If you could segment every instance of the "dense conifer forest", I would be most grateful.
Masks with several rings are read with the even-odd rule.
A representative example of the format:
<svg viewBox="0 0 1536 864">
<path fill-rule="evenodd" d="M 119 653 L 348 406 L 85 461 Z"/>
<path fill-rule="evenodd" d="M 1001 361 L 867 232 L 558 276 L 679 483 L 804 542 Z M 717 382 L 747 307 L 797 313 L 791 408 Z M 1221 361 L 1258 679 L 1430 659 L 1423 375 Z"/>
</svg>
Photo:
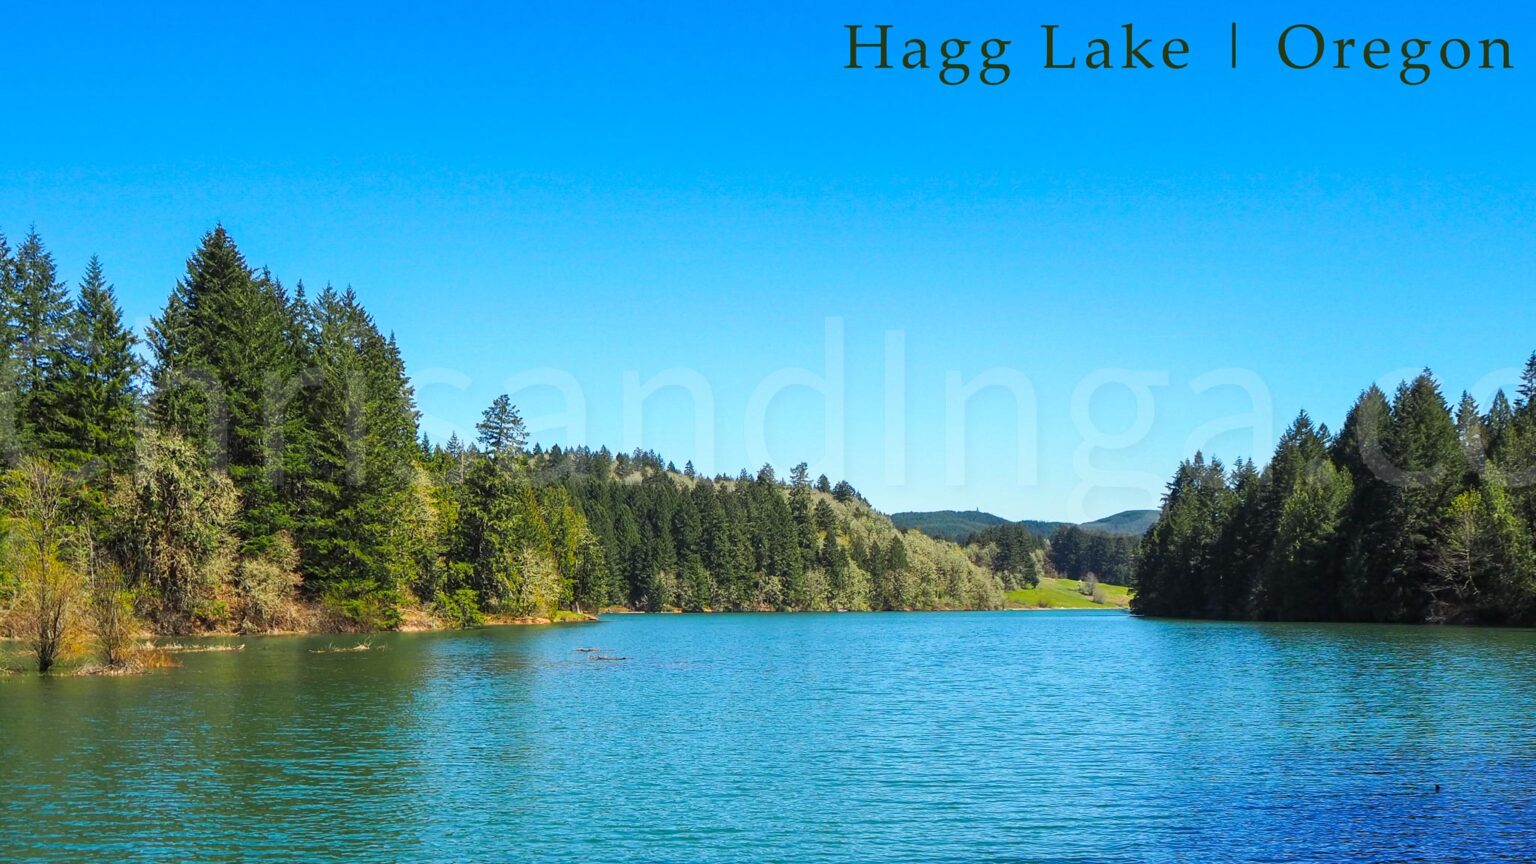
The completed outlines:
<svg viewBox="0 0 1536 864">
<path fill-rule="evenodd" d="M 1361 394 L 1336 435 L 1303 412 L 1284 435 L 1266 468 L 1241 460 L 1230 468 L 1200 455 L 1180 466 L 1168 487 L 1161 518 L 1143 540 L 1136 572 L 1133 611 L 1154 616 L 1287 620 L 1536 624 L 1536 372 L 1533 354 L 1514 402 L 1499 391 L 1484 411 L 1464 393 L 1453 410 L 1428 370 L 1400 386 L 1391 397 L 1373 385 Z"/>
<path fill-rule="evenodd" d="M 143 627 L 165 632 L 473 625 L 488 615 L 545 618 L 618 606 L 642 610 L 993 609 L 1026 574 L 1010 561 L 999 571 L 986 544 L 970 549 L 896 529 L 847 483 L 809 477 L 803 464 L 781 479 L 768 466 L 753 475 L 705 477 L 646 452 L 530 447 L 523 421 L 505 395 L 486 408 L 474 441 L 431 442 L 419 433 L 411 385 L 394 338 L 380 329 L 353 291 L 288 289 L 270 271 L 250 265 L 221 226 L 206 234 L 141 343 L 124 321 L 104 266 L 92 259 L 73 292 L 35 231 L 13 248 L 0 235 L 0 456 L 7 474 L 0 600 L 6 632 L 28 639 L 44 668 L 86 630 L 108 657 Z"/>
</svg>

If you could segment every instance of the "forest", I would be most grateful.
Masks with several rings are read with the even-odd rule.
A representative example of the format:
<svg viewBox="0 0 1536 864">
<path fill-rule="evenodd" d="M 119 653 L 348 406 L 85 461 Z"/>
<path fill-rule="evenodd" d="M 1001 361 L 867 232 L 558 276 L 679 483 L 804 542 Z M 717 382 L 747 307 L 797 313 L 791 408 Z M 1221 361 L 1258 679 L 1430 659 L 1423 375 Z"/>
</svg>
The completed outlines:
<svg viewBox="0 0 1536 864">
<path fill-rule="evenodd" d="M 1536 625 L 1536 381 L 1535 354 L 1525 366 L 1515 401 L 1498 391 L 1484 410 L 1465 392 L 1453 410 L 1429 370 L 1400 385 L 1391 397 L 1375 385 L 1363 391 L 1336 434 L 1302 413 L 1282 437 L 1270 462 L 1261 470 L 1251 461 L 1239 461 L 1229 468 L 1200 454 L 1180 465 L 1166 491 L 1162 516 L 1142 541 L 1135 573 L 1133 611 L 1144 615 L 1227 619 Z"/>
<path fill-rule="evenodd" d="M 705 477 L 648 453 L 532 446 L 516 407 L 503 395 L 486 409 L 472 441 L 431 442 L 419 432 L 412 388 L 394 338 L 381 330 L 352 290 L 287 288 L 267 269 L 250 266 L 223 227 L 206 233 L 142 340 L 127 326 L 102 263 L 92 259 L 72 292 L 35 230 L 13 248 L 0 237 L 0 459 L 5 470 L 0 606 L 5 634 L 25 640 L 42 670 L 88 643 L 107 667 L 125 664 L 137 634 L 472 626 L 490 617 L 551 619 L 616 607 L 642 610 L 996 609 L 1024 572 L 993 570 L 994 547 L 969 549 L 896 529 L 848 483 L 810 477 L 804 464 L 780 479 L 769 466 L 753 474 Z"/>
<path fill-rule="evenodd" d="M 1044 540 L 1030 523 L 1003 522 L 974 533 L 965 539 L 964 546 L 973 558 L 1002 576 L 1009 589 L 1032 586 L 1045 576 L 1083 581 L 1089 579 L 1111 585 L 1128 586 L 1134 575 L 1134 567 L 1141 537 L 1135 535 L 1115 534 L 1071 524 L 1060 524 Z"/>
</svg>

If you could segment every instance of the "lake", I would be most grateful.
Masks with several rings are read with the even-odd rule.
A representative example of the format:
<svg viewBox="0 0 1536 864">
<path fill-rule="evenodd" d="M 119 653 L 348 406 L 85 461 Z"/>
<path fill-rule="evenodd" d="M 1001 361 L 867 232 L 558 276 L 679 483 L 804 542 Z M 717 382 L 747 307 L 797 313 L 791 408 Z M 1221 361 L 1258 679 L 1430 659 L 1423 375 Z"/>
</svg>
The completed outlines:
<svg viewBox="0 0 1536 864">
<path fill-rule="evenodd" d="M 358 643 L 357 637 L 247 637 L 244 652 L 181 654 L 182 667 L 128 678 L 0 677 L 0 859 L 8 861 L 682 861 L 995 862 L 1536 860 L 1536 632 L 1485 629 L 1154 622 L 1111 612 L 980 613 L 614 616 L 592 624 L 374 636 L 369 652 L 310 653 Z"/>
</svg>

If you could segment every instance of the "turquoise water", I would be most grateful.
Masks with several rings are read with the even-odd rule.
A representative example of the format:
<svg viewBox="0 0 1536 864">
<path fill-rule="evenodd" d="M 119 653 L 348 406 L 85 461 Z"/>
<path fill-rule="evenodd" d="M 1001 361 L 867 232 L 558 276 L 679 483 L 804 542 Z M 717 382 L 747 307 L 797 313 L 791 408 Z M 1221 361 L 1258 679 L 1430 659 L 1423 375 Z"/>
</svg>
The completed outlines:
<svg viewBox="0 0 1536 864">
<path fill-rule="evenodd" d="M 0 677 L 0 859 L 8 861 L 1073 861 L 1536 861 L 1536 632 L 1501 630 L 1155 622 L 1111 612 L 830 615 L 617 616 L 595 624 L 377 636 L 370 652 L 315 654 L 310 649 L 355 643 L 349 638 L 246 638 L 244 652 L 182 655 L 183 667 L 126 679 Z M 628 659 L 598 661 L 581 646 Z"/>
</svg>

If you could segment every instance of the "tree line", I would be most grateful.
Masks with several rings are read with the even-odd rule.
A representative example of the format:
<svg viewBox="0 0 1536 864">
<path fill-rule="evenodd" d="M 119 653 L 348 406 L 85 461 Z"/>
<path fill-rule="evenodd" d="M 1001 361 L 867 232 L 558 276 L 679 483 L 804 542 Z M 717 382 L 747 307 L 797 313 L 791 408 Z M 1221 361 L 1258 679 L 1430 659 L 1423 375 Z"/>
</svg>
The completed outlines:
<svg viewBox="0 0 1536 864">
<path fill-rule="evenodd" d="M 1087 530 L 1075 525 L 1063 525 L 1053 532 L 1049 541 L 1049 560 L 1056 573 L 1063 578 L 1094 581 L 1110 585 L 1129 586 L 1134 577 L 1136 556 L 1141 542 L 1141 536 Z"/>
<path fill-rule="evenodd" d="M 1142 541 L 1135 573 L 1133 610 L 1145 615 L 1234 619 L 1536 624 L 1536 354 L 1526 364 L 1515 401 L 1498 391 L 1484 412 L 1468 393 L 1452 409 L 1429 370 L 1400 385 L 1391 398 L 1375 385 L 1362 392 L 1336 435 L 1303 412 L 1284 434 L 1267 466 L 1241 460 L 1229 468 L 1200 454 L 1180 465 L 1166 491 L 1161 518 Z"/>
<path fill-rule="evenodd" d="M 1007 590 L 1035 587 L 1044 576 L 1115 585 L 1129 585 L 1134 575 L 1134 566 L 1141 538 L 1085 529 L 1075 525 L 1059 525 L 1046 540 L 1022 523 L 1004 523 L 986 528 L 969 536 L 963 544 L 973 560 L 998 574 Z"/>
<path fill-rule="evenodd" d="M 267 269 L 250 266 L 222 225 L 206 234 L 142 340 L 127 326 L 101 262 L 92 259 L 73 293 L 35 230 L 13 249 L 0 234 L 0 453 L 7 477 L 0 598 L 8 631 L 26 637 L 44 667 L 67 649 L 73 634 L 111 620 L 113 636 L 96 632 L 94 642 L 122 645 L 138 625 L 166 631 L 397 627 L 416 614 L 468 625 L 488 614 L 543 617 L 610 606 L 731 610 L 990 608 L 1001 604 L 1002 578 L 951 544 L 896 530 L 845 481 L 810 480 L 803 464 L 782 482 L 768 466 L 754 475 L 708 477 L 664 463 L 655 453 L 532 447 L 516 409 L 504 395 L 487 408 L 472 441 L 430 442 L 418 429 L 414 395 L 395 339 L 380 329 L 352 290 L 288 288 Z"/>
</svg>

